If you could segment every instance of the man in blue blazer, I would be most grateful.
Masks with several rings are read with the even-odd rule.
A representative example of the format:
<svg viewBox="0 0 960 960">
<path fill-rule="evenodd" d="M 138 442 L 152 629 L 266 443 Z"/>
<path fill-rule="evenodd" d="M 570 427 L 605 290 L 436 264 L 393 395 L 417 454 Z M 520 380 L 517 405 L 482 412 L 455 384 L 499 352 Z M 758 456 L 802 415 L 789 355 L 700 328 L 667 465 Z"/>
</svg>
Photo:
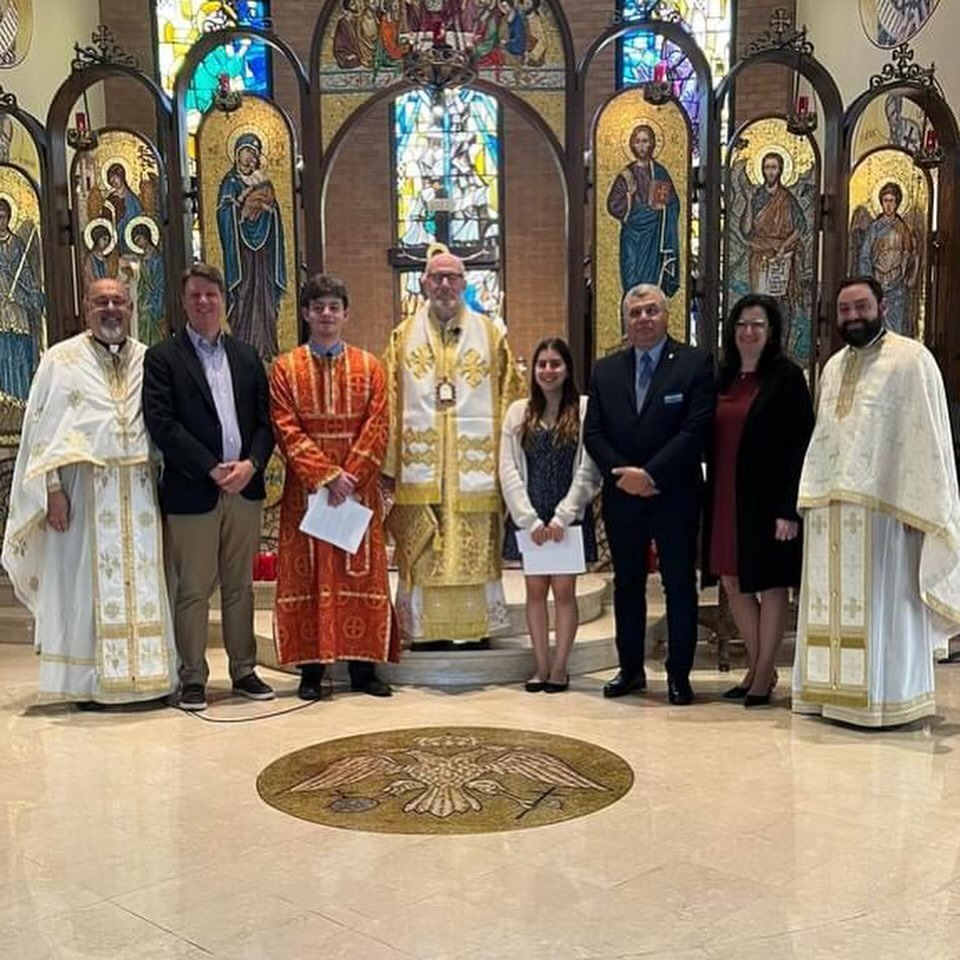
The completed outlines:
<svg viewBox="0 0 960 960">
<path fill-rule="evenodd" d="M 646 687 L 644 664 L 647 562 L 651 540 L 656 541 L 666 598 L 669 642 L 667 668 L 669 702 L 678 705 L 690 704 L 694 697 L 688 676 L 693 662 L 697 632 L 697 541 L 703 482 L 701 458 L 712 425 L 715 399 L 713 364 L 707 351 L 677 342 L 667 336 L 667 305 L 661 288 L 643 283 L 625 293 L 622 315 L 631 346 L 597 362 L 592 373 L 584 432 L 585 447 L 603 473 L 603 515 L 614 568 L 614 608 L 620 673 L 603 688 L 606 697 L 618 697 Z"/>
<path fill-rule="evenodd" d="M 256 656 L 252 579 L 253 565 L 260 540 L 262 502 L 265 497 L 263 470 L 274 448 L 266 374 L 255 349 L 221 330 L 225 295 L 224 280 L 218 269 L 196 262 L 183 273 L 181 290 L 187 323 L 182 332 L 149 348 L 144 361 L 143 412 L 148 431 L 165 458 L 158 492 L 164 519 L 164 550 L 173 610 L 175 639 L 181 662 L 181 709 L 205 710 L 208 669 L 206 658 L 209 598 L 220 584 L 223 635 L 234 693 L 256 700 L 272 699 L 274 692 L 254 671 Z"/>
</svg>

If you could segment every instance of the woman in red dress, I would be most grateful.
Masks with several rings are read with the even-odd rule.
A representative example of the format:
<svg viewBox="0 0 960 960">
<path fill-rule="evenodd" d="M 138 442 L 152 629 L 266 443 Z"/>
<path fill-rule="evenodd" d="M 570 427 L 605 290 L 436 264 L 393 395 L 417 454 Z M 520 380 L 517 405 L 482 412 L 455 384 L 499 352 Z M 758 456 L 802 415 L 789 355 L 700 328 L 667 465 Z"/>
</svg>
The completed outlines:
<svg viewBox="0 0 960 960">
<path fill-rule="evenodd" d="M 748 708 L 768 703 L 776 680 L 776 658 L 786 624 L 789 588 L 799 586 L 802 554 L 799 517 L 796 508 L 799 478 L 815 415 L 803 371 L 781 353 L 783 322 L 779 307 L 772 297 L 750 294 L 735 303 L 723 334 L 723 352 L 718 381 L 718 397 L 710 455 L 705 544 L 708 548 L 707 570 L 721 579 L 737 627 L 746 649 L 748 672 L 742 681 L 724 694 L 726 699 L 742 699 Z"/>
</svg>

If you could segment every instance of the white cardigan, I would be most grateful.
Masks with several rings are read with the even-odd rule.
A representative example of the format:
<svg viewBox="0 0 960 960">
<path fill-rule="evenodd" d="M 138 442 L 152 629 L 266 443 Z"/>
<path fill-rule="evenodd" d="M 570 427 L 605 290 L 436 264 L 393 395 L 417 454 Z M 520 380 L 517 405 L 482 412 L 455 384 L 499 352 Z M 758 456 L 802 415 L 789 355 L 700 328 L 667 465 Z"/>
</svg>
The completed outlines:
<svg viewBox="0 0 960 960">
<path fill-rule="evenodd" d="M 511 404 L 503 420 L 499 456 L 499 478 L 503 497 L 510 515 L 519 529 L 531 531 L 543 525 L 531 503 L 526 489 L 527 475 L 527 462 L 520 435 L 529 400 L 523 399 Z M 583 447 L 583 423 L 588 399 L 583 395 L 580 399 L 580 433 L 577 451 L 575 472 L 570 488 L 557 507 L 552 521 L 564 527 L 582 518 L 587 508 L 598 494 L 602 479 L 600 472 Z"/>
</svg>

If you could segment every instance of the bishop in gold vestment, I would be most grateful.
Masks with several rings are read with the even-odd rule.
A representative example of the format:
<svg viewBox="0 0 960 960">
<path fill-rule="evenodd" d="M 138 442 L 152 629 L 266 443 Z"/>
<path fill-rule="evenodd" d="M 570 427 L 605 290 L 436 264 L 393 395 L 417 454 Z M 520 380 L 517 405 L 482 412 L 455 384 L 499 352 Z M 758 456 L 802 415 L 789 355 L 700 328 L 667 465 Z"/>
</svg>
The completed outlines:
<svg viewBox="0 0 960 960">
<path fill-rule="evenodd" d="M 464 641 L 484 639 L 508 624 L 501 579 L 502 505 L 497 473 L 499 439 L 503 415 L 510 404 L 524 394 L 524 386 L 505 338 L 492 321 L 469 310 L 462 301 L 465 279 L 462 261 L 445 252 L 429 259 L 422 283 L 429 301 L 417 314 L 394 329 L 384 359 L 388 385 L 390 433 L 383 473 L 395 481 L 395 503 L 387 522 L 395 541 L 400 580 L 397 597 L 397 610 L 405 639 L 411 642 L 447 640 Z"/>
<path fill-rule="evenodd" d="M 877 327 L 873 340 L 844 348 L 827 362 L 821 379 L 818 416 L 802 472 L 798 505 L 805 522 L 804 561 L 793 684 L 793 710 L 869 727 L 905 723 L 934 713 L 934 656 L 960 628 L 960 503 L 945 390 L 934 358 L 922 344 Z M 871 310 L 884 301 L 869 287 L 873 280 L 849 285 L 840 295 L 860 298 L 858 308 L 869 322 Z"/>
<path fill-rule="evenodd" d="M 50 347 L 42 358 L 31 387 L 11 492 L 1 559 L 19 598 L 35 619 L 35 645 L 40 661 L 40 693 L 45 699 L 103 703 L 118 703 L 158 698 L 173 692 L 177 681 L 177 661 L 161 553 L 161 529 L 156 487 L 156 471 L 140 406 L 145 346 L 126 336 L 132 309 L 129 294 L 119 280 L 105 279 L 92 282 L 83 303 L 89 330 Z"/>
</svg>

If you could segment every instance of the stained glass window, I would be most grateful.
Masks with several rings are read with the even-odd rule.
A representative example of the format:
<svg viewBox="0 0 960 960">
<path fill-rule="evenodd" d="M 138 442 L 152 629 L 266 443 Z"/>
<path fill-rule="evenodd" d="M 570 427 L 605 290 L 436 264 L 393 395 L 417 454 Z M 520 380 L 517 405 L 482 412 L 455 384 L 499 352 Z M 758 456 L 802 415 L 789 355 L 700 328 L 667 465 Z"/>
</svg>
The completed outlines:
<svg viewBox="0 0 960 960">
<path fill-rule="evenodd" d="M 264 27 L 268 13 L 268 0 L 154 0 L 157 29 L 157 59 L 160 83 L 165 91 L 172 95 L 176 76 L 190 48 L 203 34 L 216 30 L 239 26 Z M 249 39 L 237 39 L 212 51 L 198 67 L 186 99 L 188 126 L 191 137 L 191 158 L 193 157 L 192 138 L 203 114 L 209 107 L 222 75 L 227 74 L 232 90 L 244 90 L 266 95 L 270 93 L 270 68 L 268 47 L 263 42 Z"/>
<path fill-rule="evenodd" d="M 430 243 L 440 242 L 478 268 L 468 270 L 467 302 L 473 309 L 502 317 L 501 248 L 500 228 L 501 208 L 501 152 L 499 105 L 494 97 L 464 88 L 433 93 L 422 89 L 403 94 L 393 102 L 393 143 L 395 166 L 396 226 L 394 253 L 422 259 Z M 401 268 L 397 271 L 401 315 L 408 315 L 420 305 L 419 268 Z"/>
<path fill-rule="evenodd" d="M 654 79 L 656 66 L 662 62 L 666 68 L 666 76 L 674 85 L 674 89 L 694 128 L 694 143 L 698 131 L 700 112 L 696 76 L 691 63 L 680 48 L 661 37 L 648 32 L 638 32 L 627 35 L 618 45 L 617 80 L 620 86 L 636 85 Z M 692 35 L 706 56 L 715 85 L 729 70 L 732 33 L 732 0 L 664 0 L 659 5 L 659 16 L 664 17 L 672 10 L 679 14 L 683 25 Z M 650 0 L 618 0 L 618 8 L 623 19 L 638 19 L 647 16 L 650 8 L 658 6 Z"/>
</svg>

